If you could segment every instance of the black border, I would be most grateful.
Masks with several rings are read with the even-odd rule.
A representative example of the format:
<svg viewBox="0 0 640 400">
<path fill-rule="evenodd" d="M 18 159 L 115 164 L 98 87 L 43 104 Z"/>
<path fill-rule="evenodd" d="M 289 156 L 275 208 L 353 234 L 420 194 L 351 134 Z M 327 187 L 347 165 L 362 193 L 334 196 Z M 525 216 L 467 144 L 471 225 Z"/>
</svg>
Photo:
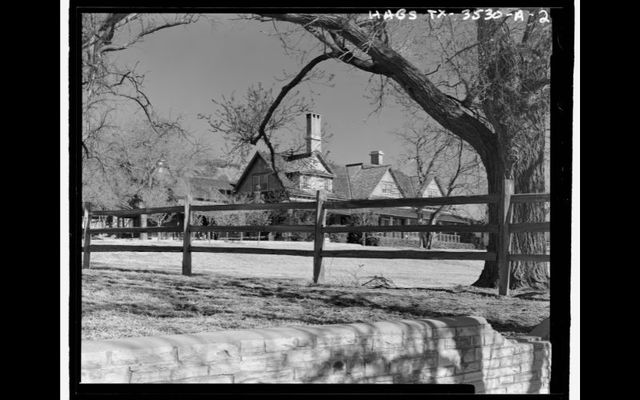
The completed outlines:
<svg viewBox="0 0 640 400">
<path fill-rule="evenodd" d="M 482 4 L 472 0 L 440 7 L 412 1 L 394 6 L 388 2 L 371 2 L 365 7 L 342 2 L 336 6 L 285 7 L 282 2 L 266 7 L 257 7 L 237 1 L 231 6 L 224 6 L 217 2 L 187 0 L 164 5 L 159 1 L 134 1 L 112 0 L 107 4 L 88 0 L 71 0 L 69 10 L 69 83 L 70 87 L 69 116 L 69 171 L 70 275 L 69 290 L 70 296 L 69 321 L 70 343 L 69 387 L 71 399 L 101 399 L 107 397 L 169 399 L 178 398 L 183 399 L 213 397 L 218 398 L 272 395 L 283 397 L 345 395 L 351 397 L 414 397 L 426 394 L 449 393 L 453 389 L 466 389 L 460 385 L 386 385 L 364 384 L 302 385 L 265 384 L 237 385 L 191 384 L 187 385 L 151 384 L 80 384 L 81 302 L 81 195 L 81 159 L 79 130 L 81 126 L 81 88 L 77 81 L 79 68 L 80 12 L 112 12 L 121 9 L 138 9 L 145 12 L 177 12 L 244 13 L 261 10 L 295 12 L 349 12 L 344 8 L 375 10 L 397 9 L 418 10 L 436 9 L 459 10 L 476 7 L 550 7 L 553 21 L 553 54 L 551 60 L 552 77 L 551 100 L 551 200 L 554 216 L 551 230 L 555 244 L 552 258 L 557 268 L 553 275 L 551 294 L 552 365 L 550 395 L 527 395 L 531 397 L 569 398 L 569 359 L 571 228 L 572 139 L 573 101 L 574 31 L 575 8 L 571 1 L 547 1 L 539 6 L 520 1 L 506 2 L 496 0 Z"/>
</svg>

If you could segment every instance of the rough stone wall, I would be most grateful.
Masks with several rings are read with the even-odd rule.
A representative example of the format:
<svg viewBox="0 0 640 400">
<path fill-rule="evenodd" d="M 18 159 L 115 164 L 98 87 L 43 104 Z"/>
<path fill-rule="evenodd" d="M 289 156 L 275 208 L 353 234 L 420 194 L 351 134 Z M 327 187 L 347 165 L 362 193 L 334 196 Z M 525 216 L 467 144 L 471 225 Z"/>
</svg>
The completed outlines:
<svg viewBox="0 0 640 400">
<path fill-rule="evenodd" d="M 477 393 L 548 393 L 550 373 L 550 343 L 535 337 L 507 339 L 493 329 L 482 317 L 461 317 L 423 320 L 405 320 L 339 325 L 272 328 L 157 337 L 128 338 L 120 340 L 82 342 L 81 383 L 130 383 L 153 382 L 180 383 L 455 383 L 473 384 Z"/>
</svg>

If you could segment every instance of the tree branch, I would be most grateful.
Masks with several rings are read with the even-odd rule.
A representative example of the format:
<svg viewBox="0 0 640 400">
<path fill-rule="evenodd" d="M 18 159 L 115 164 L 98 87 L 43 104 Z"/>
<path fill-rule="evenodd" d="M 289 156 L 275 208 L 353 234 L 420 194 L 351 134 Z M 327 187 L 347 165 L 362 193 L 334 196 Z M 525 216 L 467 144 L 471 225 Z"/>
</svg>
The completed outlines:
<svg viewBox="0 0 640 400">
<path fill-rule="evenodd" d="M 255 145 L 261 138 L 270 150 L 272 167 L 276 172 L 275 157 L 275 152 L 273 147 L 266 132 L 266 127 L 275 111 L 285 97 L 295 86 L 299 84 L 306 75 L 318 64 L 330 58 L 335 58 L 335 53 L 326 53 L 316 57 L 306 64 L 292 80 L 282 88 L 280 92 L 267 111 L 258 129 L 258 135 L 251 139 L 250 143 Z"/>
<path fill-rule="evenodd" d="M 476 118 L 472 110 L 465 106 L 462 102 L 443 93 L 430 81 L 426 75 L 398 53 L 380 40 L 371 36 L 353 21 L 338 15 L 296 14 L 260 14 L 264 17 L 289 22 L 310 28 L 319 28 L 334 32 L 361 51 L 371 57 L 371 61 L 363 63 L 357 60 L 342 60 L 366 71 L 385 75 L 399 84 L 402 89 L 434 119 L 445 128 L 472 145 L 486 163 L 491 163 L 492 155 L 497 152 L 497 139 L 491 130 Z M 323 40 L 316 34 L 317 39 Z"/>
</svg>

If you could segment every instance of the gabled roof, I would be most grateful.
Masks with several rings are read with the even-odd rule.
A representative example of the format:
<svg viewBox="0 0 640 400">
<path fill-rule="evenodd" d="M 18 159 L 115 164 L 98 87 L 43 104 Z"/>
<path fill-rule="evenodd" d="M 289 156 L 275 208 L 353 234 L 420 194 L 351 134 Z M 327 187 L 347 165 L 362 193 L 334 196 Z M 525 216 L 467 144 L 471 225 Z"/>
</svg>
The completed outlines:
<svg viewBox="0 0 640 400">
<path fill-rule="evenodd" d="M 344 198 L 351 199 L 368 199 L 387 171 L 391 173 L 403 193 L 405 192 L 390 165 L 376 165 L 370 164 L 358 163 L 356 164 L 348 164 L 344 166 L 333 166 L 334 171 L 336 171 L 336 177 L 333 185 L 334 193 Z"/>
<path fill-rule="evenodd" d="M 321 153 L 315 152 L 298 154 L 278 153 L 274 154 L 275 167 L 277 171 L 275 175 L 285 189 L 295 195 L 294 191 L 300 191 L 296 184 L 288 178 L 293 174 L 302 174 L 335 178 L 335 175 L 332 168 L 323 157 Z M 258 151 L 257 150 L 252 157 L 242 173 L 235 186 L 240 188 L 240 183 L 243 181 L 257 159 L 262 159 L 266 164 L 268 169 L 273 172 L 270 153 L 266 151 Z M 318 160 L 326 170 L 319 169 L 312 160 Z"/>
<path fill-rule="evenodd" d="M 446 195 L 445 185 L 443 185 L 441 179 L 434 174 L 428 174 L 425 178 L 424 183 L 420 184 L 417 176 L 409 176 L 398 170 L 392 169 L 391 171 L 399 185 L 405 197 L 421 197 L 422 193 L 431 182 L 435 181 L 439 189 L 443 196 Z"/>
<path fill-rule="evenodd" d="M 446 196 L 446 192 L 445 187 L 439 177 L 438 177 L 433 174 L 428 174 L 425 179 L 424 182 L 419 188 L 417 193 L 420 194 L 425 190 L 427 186 L 431 184 L 432 181 L 435 181 L 442 195 L 442 196 Z"/>
<path fill-rule="evenodd" d="M 233 185 L 228 180 L 218 177 L 194 176 L 189 178 L 190 192 L 193 198 L 198 199 L 203 199 L 213 201 L 221 201 L 227 199 L 220 191 L 233 191 Z"/>
<path fill-rule="evenodd" d="M 390 173 L 391 172 L 395 179 L 404 197 L 417 197 L 417 192 L 416 187 L 417 181 L 414 183 L 413 177 L 410 177 L 404 173 L 396 169 L 391 169 Z"/>
</svg>

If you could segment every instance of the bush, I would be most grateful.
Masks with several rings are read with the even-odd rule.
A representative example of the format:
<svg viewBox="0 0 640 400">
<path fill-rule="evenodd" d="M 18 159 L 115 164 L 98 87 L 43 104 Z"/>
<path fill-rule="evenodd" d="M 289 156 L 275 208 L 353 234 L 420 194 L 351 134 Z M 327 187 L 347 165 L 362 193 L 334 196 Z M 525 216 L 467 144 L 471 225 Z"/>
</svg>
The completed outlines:
<svg viewBox="0 0 640 400">
<path fill-rule="evenodd" d="M 289 240 L 294 241 L 309 241 L 313 240 L 314 233 L 298 232 L 292 232 L 289 237 Z"/>
<path fill-rule="evenodd" d="M 347 233 L 329 233 L 328 236 L 331 242 L 338 243 L 347 243 L 348 238 L 347 237 Z"/>
<path fill-rule="evenodd" d="M 349 232 L 347 236 L 347 243 L 354 243 L 361 244 L 362 242 L 362 233 L 358 232 Z"/>
<path fill-rule="evenodd" d="M 363 234 L 359 232 L 349 232 L 347 236 L 347 243 L 353 243 L 362 244 L 362 236 Z M 380 246 L 380 240 L 378 237 L 372 236 L 366 236 L 365 242 L 366 246 Z"/>
<path fill-rule="evenodd" d="M 366 245 L 369 246 L 380 246 L 380 239 L 377 237 L 373 236 L 370 236 L 366 237 Z"/>
</svg>

